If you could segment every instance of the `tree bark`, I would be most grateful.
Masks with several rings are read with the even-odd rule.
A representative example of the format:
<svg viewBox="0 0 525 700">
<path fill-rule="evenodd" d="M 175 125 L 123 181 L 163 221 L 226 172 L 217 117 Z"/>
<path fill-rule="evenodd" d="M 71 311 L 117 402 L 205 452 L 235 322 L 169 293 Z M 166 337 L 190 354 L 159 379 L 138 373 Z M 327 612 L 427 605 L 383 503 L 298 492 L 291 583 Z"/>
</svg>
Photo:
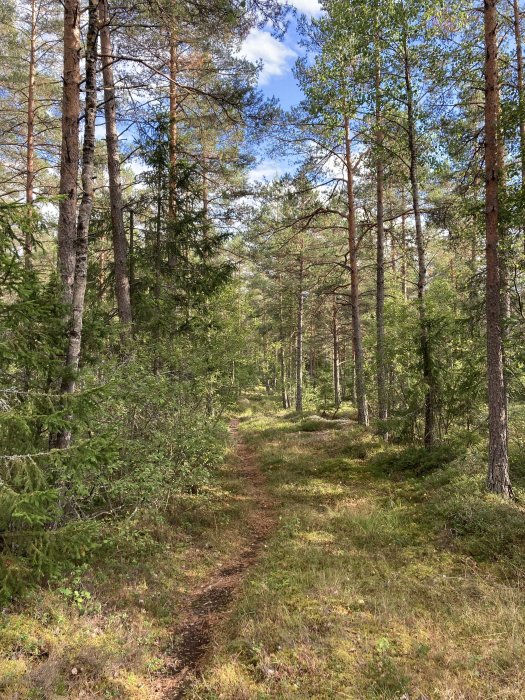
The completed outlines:
<svg viewBox="0 0 525 700">
<path fill-rule="evenodd" d="M 384 247 L 385 243 L 384 222 L 384 172 L 382 148 L 383 140 L 383 135 L 381 95 L 381 69 L 379 53 L 377 48 L 375 66 L 375 115 L 377 136 L 376 173 L 376 206 L 377 228 L 377 240 L 376 261 L 377 265 L 376 282 L 376 372 L 378 407 L 378 417 L 380 422 L 385 423 L 388 415 L 387 380 L 385 362 L 385 337 L 384 314 L 385 290 Z M 385 434 L 385 430 L 383 426 L 380 433 Z"/>
<path fill-rule="evenodd" d="M 349 118 L 345 115 L 344 120 L 347 181 L 347 193 L 348 213 L 347 217 L 350 266 L 351 288 L 352 334 L 355 363 L 356 395 L 359 424 L 367 426 L 369 422 L 364 370 L 364 354 L 363 350 L 359 300 L 359 277 L 357 261 L 357 231 L 353 179 L 353 166 L 352 162 Z"/>
<path fill-rule="evenodd" d="M 98 23 L 97 10 L 98 0 L 90 0 L 87 38 L 86 42 L 85 113 L 85 122 L 82 161 L 82 200 L 79 208 L 76 235 L 76 256 L 74 280 L 72 296 L 72 311 L 69 331 L 65 373 L 62 382 L 61 390 L 65 395 L 74 393 L 76 386 L 76 378 L 80 359 L 85 295 L 87 280 L 88 258 L 88 236 L 94 196 L 94 178 L 95 128 L 97 105 L 96 72 Z M 58 435 L 58 447 L 67 447 L 71 439 L 71 431 L 65 430 Z"/>
<path fill-rule="evenodd" d="M 154 252 L 155 268 L 154 298 L 155 302 L 155 324 L 153 330 L 153 334 L 155 338 L 155 348 L 153 362 L 153 370 L 154 374 L 159 374 L 161 367 L 161 359 L 159 351 L 160 327 L 159 325 L 160 321 L 161 305 L 160 300 L 161 294 L 162 252 L 162 203 L 163 199 L 162 176 L 162 167 L 160 163 L 157 166 L 157 181 L 155 227 Z M 159 129 L 159 142 L 162 138 L 162 134 Z"/>
<path fill-rule="evenodd" d="M 202 166 L 202 204 L 203 226 L 203 236 L 205 244 L 204 250 L 206 260 L 209 256 L 209 245 L 211 229 L 209 215 L 209 197 L 208 154 L 205 130 L 201 130 Z"/>
<path fill-rule="evenodd" d="M 486 257 L 487 270 L 486 289 L 487 352 L 488 401 L 489 417 L 488 474 L 487 484 L 489 490 L 500 494 L 508 498 L 512 497 L 512 488 L 510 483 L 508 453 L 508 428 L 507 405 L 504 375 L 501 288 L 499 256 L 499 193 L 500 177 L 498 135 L 499 95 L 497 15 L 497 0 L 484 0 L 484 34 L 486 54 L 485 63 L 485 201 Z"/>
<path fill-rule="evenodd" d="M 416 133 L 411 68 L 406 34 L 403 34 L 403 43 L 404 67 L 407 104 L 408 136 L 408 142 L 410 158 L 410 178 L 416 237 L 416 242 L 418 261 L 418 305 L 420 332 L 420 342 L 423 370 L 423 379 L 425 386 L 425 402 L 424 443 L 426 447 L 431 447 L 435 439 L 435 385 L 428 325 L 426 310 L 426 294 L 427 274 L 425 254 L 425 244 L 421 217 L 418 172 L 418 158 L 416 140 Z"/>
<path fill-rule="evenodd" d="M 332 314 L 332 330 L 333 352 L 333 379 L 334 401 L 335 408 L 339 408 L 341 401 L 340 376 L 340 360 L 339 339 L 338 324 L 337 301 L 336 294 L 333 295 Z"/>
<path fill-rule="evenodd" d="M 406 220 L 405 209 L 406 205 L 405 198 L 405 191 L 403 186 L 401 193 L 401 204 L 402 208 L 401 225 L 401 290 L 404 300 L 407 301 L 407 248 L 406 225 Z"/>
<path fill-rule="evenodd" d="M 290 409 L 290 403 L 287 388 L 287 373 L 286 369 L 285 346 L 284 321 L 283 320 L 282 290 L 280 290 L 279 295 L 279 360 L 280 368 L 281 390 L 281 401 L 283 409 Z"/>
<path fill-rule="evenodd" d="M 26 163 L 26 203 L 29 208 L 30 222 L 33 218 L 34 181 L 35 171 L 34 157 L 35 153 L 34 140 L 35 116 L 35 86 L 36 64 L 36 0 L 31 0 L 30 48 L 29 59 L 28 88 L 27 121 L 27 140 Z M 27 269 L 31 268 L 33 229 L 30 225 L 25 233 L 24 248 L 24 262 Z"/>
<path fill-rule="evenodd" d="M 516 50 L 517 89 L 518 97 L 519 121 L 520 147 L 521 176 L 522 196 L 525 197 L 525 100 L 523 70 L 523 57 L 521 31 L 520 12 L 518 0 L 513 0 L 514 22 L 514 27 Z"/>
<path fill-rule="evenodd" d="M 341 329 L 339 341 L 340 370 L 340 396 L 342 402 L 346 401 L 347 397 L 347 352 L 346 343 L 344 337 L 344 331 L 345 330 Z"/>
<path fill-rule="evenodd" d="M 174 31 L 171 31 L 169 40 L 170 44 L 169 71 L 170 80 L 169 85 L 169 169 L 168 196 L 168 226 L 170 243 L 168 257 L 168 262 L 170 269 L 174 269 L 176 264 L 176 259 L 175 252 L 172 248 L 174 241 L 177 211 L 176 197 L 177 195 L 177 140 L 178 136 L 177 125 L 177 111 L 178 105 L 177 84 L 178 68 L 177 43 Z"/>
<path fill-rule="evenodd" d="M 131 305 L 133 309 L 133 303 L 134 281 L 135 283 L 134 275 L 135 257 L 134 259 L 135 251 L 134 218 L 134 211 L 130 207 L 129 212 L 129 281 L 129 289 Z"/>
<path fill-rule="evenodd" d="M 63 83 L 61 127 L 62 131 L 59 192 L 61 196 L 59 204 L 59 215 L 57 235 L 58 243 L 58 265 L 63 287 L 64 300 L 69 308 L 72 302 L 75 271 L 76 245 L 76 218 L 77 212 L 79 152 L 80 86 L 81 79 L 80 72 L 80 13 L 79 0 L 64 0 L 63 59 Z"/>
<path fill-rule="evenodd" d="M 304 300 L 303 290 L 304 264 L 303 254 L 301 249 L 299 261 L 299 281 L 298 288 L 297 333 L 296 358 L 296 396 L 295 407 L 297 412 L 302 412 L 303 408 L 303 322 Z"/>
<path fill-rule="evenodd" d="M 128 335 L 132 321 L 132 313 L 128 264 L 128 247 L 124 223 L 123 202 L 116 110 L 116 100 L 114 78 L 112 64 L 114 60 L 110 33 L 108 5 L 107 0 L 100 0 L 99 9 L 100 33 L 102 68 L 104 91 L 104 108 L 111 216 L 114 260 L 115 288 L 119 320 L 122 327 L 122 334 L 124 338 Z"/>
</svg>

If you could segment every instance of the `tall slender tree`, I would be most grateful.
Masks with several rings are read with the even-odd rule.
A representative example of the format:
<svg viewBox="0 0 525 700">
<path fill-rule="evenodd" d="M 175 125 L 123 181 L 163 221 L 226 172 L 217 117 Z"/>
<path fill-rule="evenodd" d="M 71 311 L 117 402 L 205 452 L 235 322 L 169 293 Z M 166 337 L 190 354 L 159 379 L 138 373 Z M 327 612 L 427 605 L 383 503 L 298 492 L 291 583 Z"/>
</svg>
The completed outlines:
<svg viewBox="0 0 525 700">
<path fill-rule="evenodd" d="M 36 65 L 37 15 L 37 9 L 36 0 L 31 0 L 30 10 L 31 14 L 30 19 L 30 38 L 28 74 L 27 111 L 27 135 L 26 158 L 26 203 L 31 208 L 33 204 L 34 194 L 35 159 L 35 87 Z M 32 230 L 29 226 L 25 236 L 24 256 L 26 267 L 31 267 L 32 237 Z"/>
<path fill-rule="evenodd" d="M 498 0 L 484 0 L 485 82 L 485 118 L 484 122 L 485 140 L 485 215 L 487 276 L 486 287 L 487 361 L 489 425 L 489 444 L 488 489 L 507 497 L 513 496 L 509 473 L 507 400 L 504 374 L 501 288 L 499 254 L 499 205 L 500 165 L 499 144 L 500 132 L 498 125 L 500 111 L 498 57 Z"/>
<path fill-rule="evenodd" d="M 124 222 L 124 206 L 120 166 L 120 156 L 118 140 L 116 95 L 113 68 L 114 56 L 113 56 L 108 5 L 108 0 L 99 0 L 99 10 L 101 57 L 104 92 L 104 108 L 111 216 L 115 277 L 115 289 L 119 318 L 125 336 L 128 332 L 132 321 L 132 314 L 128 260 L 128 246 Z"/>
<path fill-rule="evenodd" d="M 63 394 L 71 394 L 75 391 L 81 351 L 85 298 L 88 269 L 88 244 L 89 230 L 94 198 L 94 184 L 95 130 L 97 106 L 97 53 L 98 31 L 98 0 L 89 0 L 88 13 L 88 26 L 86 42 L 85 62 L 86 66 L 85 83 L 84 134 L 82 156 L 82 196 L 78 212 L 75 246 L 75 264 L 71 306 L 71 317 L 69 322 L 66 364 L 61 389 Z M 56 447 L 64 448 L 70 444 L 72 432 L 68 429 L 63 429 L 57 436 Z"/>
<path fill-rule="evenodd" d="M 295 408 L 297 412 L 303 412 L 303 388 L 304 354 L 303 350 L 304 344 L 304 339 L 303 337 L 304 329 L 304 265 L 303 242 L 301 241 L 298 263 L 297 305 L 296 353 L 296 385 Z"/>
<path fill-rule="evenodd" d="M 64 296 L 67 305 L 71 306 L 75 273 L 76 245 L 77 187 L 79 155 L 80 85 L 81 80 L 80 69 L 80 7 L 79 0 L 65 0 L 63 4 L 64 11 L 63 30 L 63 81 L 62 108 L 60 178 L 59 192 L 61 196 L 59 204 L 59 215 L 57 236 L 58 242 L 58 261 Z"/>
<path fill-rule="evenodd" d="M 377 264 L 376 279 L 376 370 L 378 413 L 379 420 L 384 423 L 388 416 L 388 402 L 387 377 L 385 355 L 385 334 L 384 313 L 385 291 L 385 257 L 384 253 L 385 241 L 384 218 L 384 183 L 383 142 L 382 87 L 381 62 L 381 51 L 379 34 L 376 33 L 375 40 L 374 63 L 375 108 L 376 152 L 376 207 L 377 229 L 376 260 Z"/>
<path fill-rule="evenodd" d="M 416 120 L 411 61 L 406 23 L 402 29 L 403 66 L 406 95 L 408 148 L 409 152 L 409 172 L 415 228 L 418 265 L 418 281 L 417 285 L 418 295 L 419 330 L 422 361 L 422 372 L 425 385 L 424 438 L 425 446 L 431 447 L 435 439 L 435 382 L 426 305 L 427 271 L 426 250 L 420 199 L 419 168 L 419 158 L 416 133 Z"/>
</svg>

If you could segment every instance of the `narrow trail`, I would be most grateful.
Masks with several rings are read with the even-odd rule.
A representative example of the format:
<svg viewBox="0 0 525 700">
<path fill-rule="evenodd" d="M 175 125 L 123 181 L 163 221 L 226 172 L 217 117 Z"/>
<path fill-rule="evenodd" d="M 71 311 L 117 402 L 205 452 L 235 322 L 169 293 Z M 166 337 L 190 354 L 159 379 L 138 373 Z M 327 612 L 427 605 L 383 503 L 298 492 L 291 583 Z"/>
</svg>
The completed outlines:
<svg viewBox="0 0 525 700">
<path fill-rule="evenodd" d="M 245 545 L 231 555 L 230 559 L 219 568 L 211 573 L 207 581 L 197 589 L 188 593 L 187 609 L 174 632 L 175 644 L 170 656 L 170 675 L 157 687 L 162 700 L 179 700 L 184 698 L 199 670 L 204 666 L 208 653 L 221 625 L 229 616 L 238 591 L 250 568 L 256 563 L 275 522 L 275 504 L 268 493 L 264 477 L 255 460 L 253 452 L 240 438 L 238 428 L 239 420 L 231 420 L 230 430 L 235 446 L 234 458 L 238 465 L 236 471 L 244 487 L 243 495 L 251 505 L 243 528 Z"/>
</svg>

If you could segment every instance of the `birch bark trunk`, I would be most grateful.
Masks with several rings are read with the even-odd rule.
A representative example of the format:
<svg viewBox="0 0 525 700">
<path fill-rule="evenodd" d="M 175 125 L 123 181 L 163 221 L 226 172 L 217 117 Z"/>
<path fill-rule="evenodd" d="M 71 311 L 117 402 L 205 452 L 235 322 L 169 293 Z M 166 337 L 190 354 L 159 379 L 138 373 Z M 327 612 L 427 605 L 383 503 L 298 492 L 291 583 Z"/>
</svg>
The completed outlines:
<svg viewBox="0 0 525 700">
<path fill-rule="evenodd" d="M 61 198 L 59 205 L 59 215 L 57 235 L 58 241 L 58 265 L 63 287 L 64 300 L 69 308 L 72 302 L 76 252 L 76 225 L 78 188 L 79 146 L 80 92 L 80 71 L 80 11 L 79 0 L 64 0 L 63 59 L 63 83 L 61 128 L 62 132 L 59 191 Z"/>
</svg>

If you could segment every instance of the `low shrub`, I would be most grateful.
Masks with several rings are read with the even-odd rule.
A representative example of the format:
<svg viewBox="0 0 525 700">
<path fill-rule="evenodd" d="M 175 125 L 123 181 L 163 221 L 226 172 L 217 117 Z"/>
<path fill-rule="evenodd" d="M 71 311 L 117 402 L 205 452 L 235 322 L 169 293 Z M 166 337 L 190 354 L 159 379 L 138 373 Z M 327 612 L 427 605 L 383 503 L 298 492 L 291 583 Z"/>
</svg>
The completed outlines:
<svg viewBox="0 0 525 700">
<path fill-rule="evenodd" d="M 373 458 L 372 465 L 373 469 L 388 475 L 392 475 L 396 473 L 414 476 L 422 476 L 428 474 L 445 466 L 457 458 L 457 448 L 447 445 L 442 445 L 431 449 L 427 449 L 423 447 L 409 447 L 398 451 L 388 450 L 377 455 Z"/>
</svg>

